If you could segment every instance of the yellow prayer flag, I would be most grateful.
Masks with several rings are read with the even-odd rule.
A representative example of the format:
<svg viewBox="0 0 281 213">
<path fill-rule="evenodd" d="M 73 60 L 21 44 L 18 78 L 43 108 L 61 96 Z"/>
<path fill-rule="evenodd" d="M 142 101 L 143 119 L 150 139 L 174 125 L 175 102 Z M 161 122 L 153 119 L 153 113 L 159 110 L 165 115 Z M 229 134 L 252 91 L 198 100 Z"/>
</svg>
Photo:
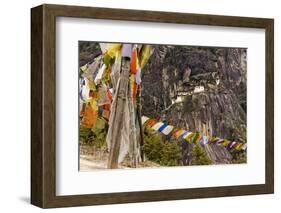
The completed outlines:
<svg viewBox="0 0 281 213">
<path fill-rule="evenodd" d="M 87 66 L 89 65 L 86 64 L 80 67 L 80 68 L 82 72 L 85 72 L 87 70 Z"/>
<path fill-rule="evenodd" d="M 88 86 L 90 90 L 96 91 L 96 86 L 94 82 L 94 81 L 88 79 Z"/>
<path fill-rule="evenodd" d="M 93 109 L 93 110 L 98 111 L 97 99 L 95 98 L 91 98 L 89 102 L 91 106 Z"/>
<path fill-rule="evenodd" d="M 239 151 L 239 149 L 240 151 L 243 145 L 242 143 L 238 143 L 234 148 L 235 148 L 235 150 Z"/>
<path fill-rule="evenodd" d="M 191 140 L 195 133 L 191 132 L 190 133 L 189 132 L 185 138 L 187 140 Z"/>
<path fill-rule="evenodd" d="M 118 43 L 110 43 L 112 44 L 108 44 L 106 48 L 106 53 L 112 58 L 115 56 L 116 52 L 120 52 L 121 50 L 122 44 Z"/>
<path fill-rule="evenodd" d="M 140 66 L 142 70 L 144 66 L 145 66 L 153 52 L 152 46 L 150 45 L 143 45 L 142 50 L 141 48 L 140 59 Z"/>
</svg>

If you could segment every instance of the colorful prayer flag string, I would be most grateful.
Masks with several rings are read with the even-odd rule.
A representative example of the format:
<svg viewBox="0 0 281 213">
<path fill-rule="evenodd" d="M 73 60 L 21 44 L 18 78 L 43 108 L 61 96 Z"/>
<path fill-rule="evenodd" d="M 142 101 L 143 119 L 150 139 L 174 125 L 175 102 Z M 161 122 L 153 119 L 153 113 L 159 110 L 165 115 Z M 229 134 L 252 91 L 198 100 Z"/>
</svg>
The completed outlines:
<svg viewBox="0 0 281 213">
<path fill-rule="evenodd" d="M 145 128 L 150 128 L 157 132 L 161 133 L 165 135 L 170 135 L 170 134 L 177 139 L 183 139 L 189 142 L 196 144 L 206 145 L 207 144 L 211 144 L 219 146 L 224 146 L 226 149 L 231 150 L 241 151 L 241 150 L 245 151 L 247 148 L 247 144 L 234 141 L 230 141 L 226 139 L 222 139 L 218 137 L 213 137 L 211 138 L 207 136 L 201 134 L 197 132 L 190 132 L 167 124 L 163 122 L 159 122 L 146 116 L 142 116 L 142 123 Z"/>
</svg>

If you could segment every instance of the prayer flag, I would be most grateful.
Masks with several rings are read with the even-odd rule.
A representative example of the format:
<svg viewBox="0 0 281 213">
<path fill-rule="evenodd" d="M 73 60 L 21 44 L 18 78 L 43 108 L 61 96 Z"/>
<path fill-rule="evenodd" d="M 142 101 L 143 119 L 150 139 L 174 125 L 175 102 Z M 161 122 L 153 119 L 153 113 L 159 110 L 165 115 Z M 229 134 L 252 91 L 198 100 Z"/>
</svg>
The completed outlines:
<svg viewBox="0 0 281 213">
<path fill-rule="evenodd" d="M 139 86 L 141 83 L 141 70 L 139 67 L 136 72 L 135 79 L 136 82 Z"/>
<path fill-rule="evenodd" d="M 131 72 L 132 74 L 136 74 L 137 70 L 137 52 L 135 47 L 132 52 L 131 65 L 130 66 Z"/>
<path fill-rule="evenodd" d="M 143 68 L 148 61 L 150 57 L 153 52 L 152 47 L 151 45 L 143 45 L 143 46 L 140 53 L 140 68 L 143 69 Z"/>
<path fill-rule="evenodd" d="M 190 132 L 186 131 L 181 137 L 183 138 L 181 139 L 185 139 L 186 137 Z"/>
<path fill-rule="evenodd" d="M 246 150 L 247 148 L 247 144 L 245 144 L 247 143 L 243 144 L 241 148 L 242 150 Z"/>
<path fill-rule="evenodd" d="M 131 59 L 132 53 L 132 44 L 123 44 L 122 51 L 122 57 L 126 57 Z"/>
<path fill-rule="evenodd" d="M 92 105 L 87 105 L 85 108 L 84 114 L 82 119 L 81 122 L 81 126 L 85 128 L 91 128 L 95 125 L 97 118 L 97 111 L 94 110 L 91 106 Z"/>
<path fill-rule="evenodd" d="M 145 116 L 142 116 L 141 121 L 142 119 L 142 126 L 147 120 L 151 119 Z"/>
<path fill-rule="evenodd" d="M 174 128 L 173 126 L 169 125 L 167 127 L 162 130 L 162 133 L 166 135 L 170 134 Z"/>
<path fill-rule="evenodd" d="M 181 130 L 178 131 L 174 134 L 176 138 L 178 138 L 183 135 L 186 131 L 181 129 Z"/>
<path fill-rule="evenodd" d="M 85 72 L 87 70 L 88 64 L 86 64 L 80 67 L 80 68 L 82 72 Z"/>
<path fill-rule="evenodd" d="M 158 130 L 160 132 L 162 132 L 168 125 L 164 123 Z"/>
<path fill-rule="evenodd" d="M 191 140 L 195 133 L 191 132 L 190 132 L 186 135 L 185 139 L 187 140 Z"/>
<path fill-rule="evenodd" d="M 106 47 L 106 54 L 110 56 L 112 58 L 114 58 L 116 54 L 116 52 L 119 52 L 121 50 L 122 46 L 122 44 L 118 43 L 110 43 L 112 44 L 108 44 Z"/>
<path fill-rule="evenodd" d="M 157 123 L 158 122 L 154 119 L 149 119 L 144 125 L 145 127 L 149 126 L 150 127 Z"/>
<path fill-rule="evenodd" d="M 104 72 L 106 68 L 106 66 L 104 63 L 103 65 L 99 70 L 97 76 L 96 76 L 94 81 L 96 85 L 100 83 Z"/>
<path fill-rule="evenodd" d="M 163 124 L 163 122 L 159 122 L 152 126 L 152 129 L 156 130 L 154 131 L 158 131 L 158 130 Z"/>
</svg>

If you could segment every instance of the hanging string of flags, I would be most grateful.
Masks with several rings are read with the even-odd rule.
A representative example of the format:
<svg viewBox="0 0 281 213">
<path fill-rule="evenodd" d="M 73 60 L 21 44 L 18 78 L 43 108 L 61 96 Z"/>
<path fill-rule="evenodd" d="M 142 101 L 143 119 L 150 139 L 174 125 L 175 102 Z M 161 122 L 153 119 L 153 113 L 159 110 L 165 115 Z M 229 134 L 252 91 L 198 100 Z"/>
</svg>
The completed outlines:
<svg viewBox="0 0 281 213">
<path fill-rule="evenodd" d="M 146 128 L 150 128 L 157 132 L 161 133 L 165 135 L 170 135 L 177 139 L 183 139 L 191 143 L 204 145 L 208 144 L 212 144 L 220 146 L 224 146 L 227 150 L 245 151 L 247 148 L 247 143 L 243 143 L 220 138 L 216 137 L 210 137 L 199 134 L 201 133 L 187 131 L 162 122 L 158 122 L 157 120 L 144 116 L 142 116 L 142 125 Z"/>
</svg>

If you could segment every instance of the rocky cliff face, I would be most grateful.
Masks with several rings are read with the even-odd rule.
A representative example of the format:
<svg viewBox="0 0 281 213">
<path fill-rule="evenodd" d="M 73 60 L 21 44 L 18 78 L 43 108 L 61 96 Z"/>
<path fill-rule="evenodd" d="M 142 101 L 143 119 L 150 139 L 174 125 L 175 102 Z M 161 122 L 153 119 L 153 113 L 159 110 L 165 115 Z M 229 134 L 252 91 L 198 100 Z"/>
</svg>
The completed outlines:
<svg viewBox="0 0 281 213">
<path fill-rule="evenodd" d="M 232 140 L 246 141 L 246 49 L 236 48 L 219 48 L 172 46 L 155 46 L 154 52 L 142 73 L 143 90 L 142 91 L 142 113 L 147 116 L 164 121 L 181 128 L 192 131 L 198 131 L 209 136 L 215 136 Z"/>
</svg>

